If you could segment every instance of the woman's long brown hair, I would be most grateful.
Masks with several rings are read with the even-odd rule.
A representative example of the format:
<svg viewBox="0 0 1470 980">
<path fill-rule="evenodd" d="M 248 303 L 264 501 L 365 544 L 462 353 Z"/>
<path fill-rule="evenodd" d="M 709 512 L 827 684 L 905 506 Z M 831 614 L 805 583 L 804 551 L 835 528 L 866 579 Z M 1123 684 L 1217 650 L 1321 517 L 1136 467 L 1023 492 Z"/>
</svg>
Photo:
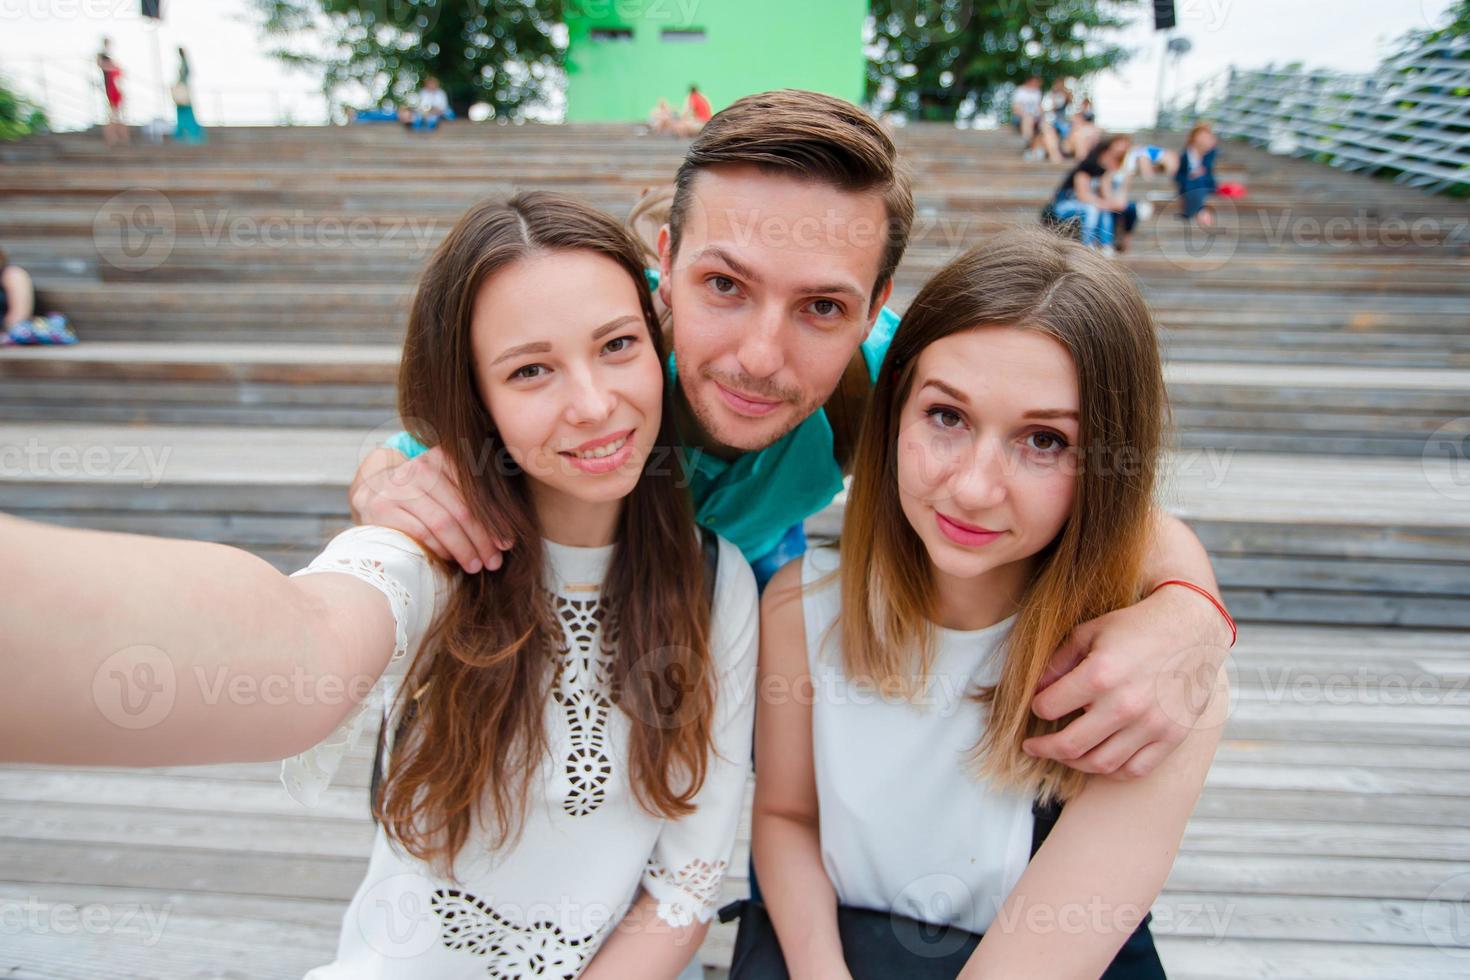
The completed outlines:
<svg viewBox="0 0 1470 980">
<path fill-rule="evenodd" d="M 496 535 L 516 542 L 500 570 L 456 575 L 451 594 L 410 664 L 403 687 L 402 717 L 388 773 L 372 806 L 388 837 L 412 855 L 452 875 L 453 861 L 478 818 L 494 850 L 513 844 L 523 827 L 526 802 L 549 753 L 544 714 L 564 637 L 545 586 L 542 535 L 524 474 L 511 462 L 475 381 L 471 328 L 475 300 L 487 280 L 519 259 L 552 251 L 585 251 L 616 261 L 634 281 L 655 351 L 665 357 L 637 243 L 614 219 L 586 205 L 550 194 L 525 193 L 504 202 L 482 202 L 465 214 L 432 256 L 413 302 L 399 375 L 399 412 L 415 437 L 444 451 L 471 513 Z M 673 433 L 673 413 L 665 391 L 661 428 L 648 464 L 621 511 L 612 561 L 601 594 L 605 644 L 615 645 L 611 667 L 612 697 L 632 723 L 626 763 L 636 799 L 649 813 L 675 818 L 688 814 L 705 775 L 714 693 L 702 556 Z"/>
<path fill-rule="evenodd" d="M 842 534 L 841 599 L 840 635 L 844 667 L 849 676 L 873 679 L 890 689 L 913 690 L 932 664 L 936 607 L 931 564 L 922 541 L 904 516 L 899 497 L 897 446 L 902 413 L 922 350 L 943 337 L 982 326 L 1001 325 L 1037 331 L 1058 340 L 1069 352 L 1078 376 L 1080 405 L 1074 505 L 1062 529 L 1040 554 L 1010 631 L 1000 683 L 975 695 L 991 707 L 974 755 L 978 773 L 1005 788 L 1031 791 L 1044 798 L 1068 799 L 1082 787 L 1085 776 L 1057 762 L 1029 757 L 1020 748 L 1025 739 L 1059 729 L 1070 718 L 1048 723 L 1031 713 L 1030 702 L 1052 653 L 1073 629 L 1085 621 L 1138 600 L 1141 586 L 1141 567 L 1152 524 L 1152 497 L 1167 408 L 1154 324 L 1135 282 L 1114 264 L 1079 245 L 1041 231 L 1013 231 L 968 252 L 937 273 L 919 293 L 902 320 L 882 368 L 860 440 Z"/>
</svg>

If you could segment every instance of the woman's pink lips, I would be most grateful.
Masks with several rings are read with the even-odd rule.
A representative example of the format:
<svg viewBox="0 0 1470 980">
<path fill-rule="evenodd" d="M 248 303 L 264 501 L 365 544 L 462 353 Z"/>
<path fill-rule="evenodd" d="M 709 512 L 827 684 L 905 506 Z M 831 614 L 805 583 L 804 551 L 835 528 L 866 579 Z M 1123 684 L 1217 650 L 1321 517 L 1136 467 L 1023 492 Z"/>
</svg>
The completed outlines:
<svg viewBox="0 0 1470 980">
<path fill-rule="evenodd" d="M 561 454 L 576 467 L 587 473 L 597 475 L 613 472 L 627 464 L 634 452 L 634 447 L 630 438 L 619 450 L 605 457 L 589 458 L 580 457 L 565 453 Z"/>
<path fill-rule="evenodd" d="M 752 399 L 748 397 L 737 393 L 714 381 L 722 395 L 735 411 L 748 416 L 763 416 L 769 413 L 779 406 L 782 402 Z"/>
<path fill-rule="evenodd" d="M 634 430 L 630 429 L 614 433 L 588 441 L 570 450 L 562 452 L 585 452 L 618 440 L 631 437 Z"/>
<path fill-rule="evenodd" d="M 1000 536 L 1003 532 L 979 528 L 957 522 L 936 511 L 936 517 L 939 528 L 946 537 L 958 544 L 971 547 L 987 544 Z"/>
</svg>

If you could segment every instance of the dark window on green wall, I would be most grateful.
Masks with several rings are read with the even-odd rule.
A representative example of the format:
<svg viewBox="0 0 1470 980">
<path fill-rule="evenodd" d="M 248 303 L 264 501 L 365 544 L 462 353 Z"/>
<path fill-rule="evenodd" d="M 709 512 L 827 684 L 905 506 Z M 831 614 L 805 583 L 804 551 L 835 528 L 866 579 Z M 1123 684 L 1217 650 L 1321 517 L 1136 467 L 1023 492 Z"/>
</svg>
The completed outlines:
<svg viewBox="0 0 1470 980">
<path fill-rule="evenodd" d="M 701 28 L 691 28 L 687 29 L 666 29 L 662 31 L 662 38 L 663 42 L 684 43 L 702 43 L 707 40 L 705 30 Z"/>
<path fill-rule="evenodd" d="M 629 28 L 592 28 L 589 33 L 590 40 L 596 42 L 633 42 L 633 30 Z"/>
</svg>

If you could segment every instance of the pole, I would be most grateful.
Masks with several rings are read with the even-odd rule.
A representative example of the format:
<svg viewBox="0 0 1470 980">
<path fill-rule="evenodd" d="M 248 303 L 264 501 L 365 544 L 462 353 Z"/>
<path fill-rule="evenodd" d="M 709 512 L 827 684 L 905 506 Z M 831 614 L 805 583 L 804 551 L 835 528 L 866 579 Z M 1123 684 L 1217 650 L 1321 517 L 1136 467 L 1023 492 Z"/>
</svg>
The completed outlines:
<svg viewBox="0 0 1470 980">
<path fill-rule="evenodd" d="M 1156 93 L 1156 111 L 1154 128 L 1156 132 L 1163 128 L 1165 72 L 1169 53 L 1168 46 L 1173 30 L 1160 32 L 1162 44 L 1160 51 L 1160 65 Z"/>
<path fill-rule="evenodd" d="M 151 18 L 144 18 L 148 23 L 154 59 L 155 87 L 155 93 L 158 100 L 155 120 L 166 124 L 166 108 L 168 100 L 164 84 L 163 65 L 158 34 L 158 21 Z"/>
</svg>

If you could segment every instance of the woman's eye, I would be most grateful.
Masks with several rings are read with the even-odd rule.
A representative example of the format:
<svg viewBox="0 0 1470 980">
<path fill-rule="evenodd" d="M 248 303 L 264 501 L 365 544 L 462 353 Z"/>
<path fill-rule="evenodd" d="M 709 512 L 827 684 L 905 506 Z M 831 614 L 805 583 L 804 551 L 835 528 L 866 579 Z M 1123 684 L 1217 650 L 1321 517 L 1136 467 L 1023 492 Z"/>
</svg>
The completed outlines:
<svg viewBox="0 0 1470 980">
<path fill-rule="evenodd" d="M 1056 452 L 1066 448 L 1067 444 L 1066 440 L 1056 433 L 1044 431 L 1039 431 L 1031 434 L 1028 438 L 1028 446 L 1038 451 L 1049 453 Z"/>
<path fill-rule="evenodd" d="M 518 369 L 511 374 L 511 379 L 533 379 L 540 376 L 545 370 L 544 366 L 537 364 L 531 364 Z"/>
<path fill-rule="evenodd" d="M 926 411 L 926 415 L 933 420 L 936 425 L 943 429 L 954 429 L 963 426 L 963 418 L 954 410 L 942 407 L 934 407 Z"/>
<path fill-rule="evenodd" d="M 605 344 L 603 349 L 605 353 L 621 353 L 631 348 L 637 340 L 632 336 L 625 336 L 612 339 Z"/>
</svg>

